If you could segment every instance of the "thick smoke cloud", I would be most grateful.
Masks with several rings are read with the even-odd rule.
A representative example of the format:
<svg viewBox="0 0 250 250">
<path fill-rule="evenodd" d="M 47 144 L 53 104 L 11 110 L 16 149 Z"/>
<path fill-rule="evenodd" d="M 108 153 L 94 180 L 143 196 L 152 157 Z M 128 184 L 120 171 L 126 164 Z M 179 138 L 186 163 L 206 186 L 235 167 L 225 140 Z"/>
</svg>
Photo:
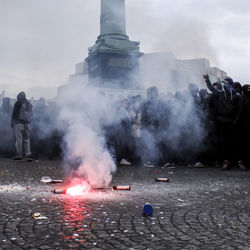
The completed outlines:
<svg viewBox="0 0 250 250">
<path fill-rule="evenodd" d="M 107 187 L 112 179 L 112 173 L 117 169 L 113 158 L 107 148 L 104 132 L 104 126 L 114 122 L 112 102 L 97 90 L 97 89 L 86 86 L 75 88 L 72 92 L 67 92 L 67 96 L 63 96 L 63 98 L 58 100 L 58 104 L 60 107 L 60 114 L 58 118 L 58 125 L 63 130 L 64 138 L 63 150 L 66 172 L 71 175 L 87 181 L 91 186 L 98 187 Z"/>
</svg>

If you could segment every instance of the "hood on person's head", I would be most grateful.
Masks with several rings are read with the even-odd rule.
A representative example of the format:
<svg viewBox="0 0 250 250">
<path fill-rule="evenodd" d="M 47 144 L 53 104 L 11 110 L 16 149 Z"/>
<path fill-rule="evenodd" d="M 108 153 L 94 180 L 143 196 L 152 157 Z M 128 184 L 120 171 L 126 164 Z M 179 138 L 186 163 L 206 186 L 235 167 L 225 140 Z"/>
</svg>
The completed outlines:
<svg viewBox="0 0 250 250">
<path fill-rule="evenodd" d="M 241 94 L 242 94 L 243 88 L 242 90 L 242 85 L 238 82 L 234 82 L 234 87 L 237 92 Z"/>
<path fill-rule="evenodd" d="M 223 83 L 223 87 L 226 92 L 229 92 L 227 91 L 231 92 L 235 90 L 234 87 L 234 83 L 232 78 L 228 77 L 227 77 L 222 81 Z"/>
<path fill-rule="evenodd" d="M 20 101 L 26 100 L 26 95 L 23 91 L 21 92 L 17 95 L 17 100 Z"/>
<path fill-rule="evenodd" d="M 199 91 L 199 95 L 201 98 L 205 98 L 206 97 L 208 93 L 207 89 L 202 89 Z"/>
<path fill-rule="evenodd" d="M 223 83 L 227 83 L 233 86 L 234 84 L 234 82 L 232 78 L 228 77 L 226 77 L 223 81 Z"/>
<path fill-rule="evenodd" d="M 222 90 L 222 85 L 221 81 L 218 81 L 214 83 L 213 82 L 213 86 L 218 89 L 221 90 Z"/>
<path fill-rule="evenodd" d="M 196 96 L 199 92 L 198 86 L 196 84 L 192 83 L 191 82 L 188 86 L 189 92 L 194 96 Z"/>
<path fill-rule="evenodd" d="M 248 84 L 246 84 L 242 86 L 242 90 L 244 95 L 250 97 L 250 85 Z"/>
<path fill-rule="evenodd" d="M 158 88 L 154 86 L 147 89 L 147 96 L 148 100 L 152 100 L 157 99 L 159 95 Z"/>
</svg>

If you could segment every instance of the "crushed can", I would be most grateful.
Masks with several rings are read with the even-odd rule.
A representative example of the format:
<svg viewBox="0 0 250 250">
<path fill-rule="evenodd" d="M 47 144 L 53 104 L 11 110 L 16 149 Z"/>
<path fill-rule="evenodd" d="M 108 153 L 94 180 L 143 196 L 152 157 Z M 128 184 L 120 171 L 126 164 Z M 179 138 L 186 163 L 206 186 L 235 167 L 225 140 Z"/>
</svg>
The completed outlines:
<svg viewBox="0 0 250 250">
<path fill-rule="evenodd" d="M 155 178 L 155 181 L 160 182 L 169 182 L 169 179 L 167 178 Z"/>
<path fill-rule="evenodd" d="M 131 190 L 131 187 L 129 186 L 113 186 L 113 190 Z"/>
<path fill-rule="evenodd" d="M 58 194 L 66 194 L 66 190 L 64 189 L 58 189 L 60 188 L 52 190 L 53 193 Z"/>
<path fill-rule="evenodd" d="M 143 209 L 143 211 L 144 215 L 149 216 L 153 214 L 153 208 L 151 204 L 148 203 L 144 204 Z"/>
</svg>

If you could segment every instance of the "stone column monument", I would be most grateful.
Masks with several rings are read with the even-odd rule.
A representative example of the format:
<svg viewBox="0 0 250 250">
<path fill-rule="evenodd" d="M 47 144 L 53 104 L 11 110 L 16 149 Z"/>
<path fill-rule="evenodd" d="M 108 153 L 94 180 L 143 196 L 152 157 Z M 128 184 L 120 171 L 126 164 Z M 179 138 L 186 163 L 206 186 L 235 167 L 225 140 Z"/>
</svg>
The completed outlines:
<svg viewBox="0 0 250 250">
<path fill-rule="evenodd" d="M 100 36 L 105 36 L 114 35 L 125 36 L 127 39 L 126 32 L 126 23 L 125 4 L 125 0 L 102 0 L 101 3 L 101 8 L 100 29 Z"/>
<path fill-rule="evenodd" d="M 137 88 L 134 78 L 139 68 L 139 58 L 142 54 L 139 48 L 139 42 L 130 41 L 126 33 L 126 23 L 125 4 L 125 0 L 101 0 L 100 34 L 94 46 L 90 48 L 88 58 L 84 59 L 88 62 L 88 71 L 89 79 L 99 85 L 104 87 L 121 88 Z"/>
</svg>

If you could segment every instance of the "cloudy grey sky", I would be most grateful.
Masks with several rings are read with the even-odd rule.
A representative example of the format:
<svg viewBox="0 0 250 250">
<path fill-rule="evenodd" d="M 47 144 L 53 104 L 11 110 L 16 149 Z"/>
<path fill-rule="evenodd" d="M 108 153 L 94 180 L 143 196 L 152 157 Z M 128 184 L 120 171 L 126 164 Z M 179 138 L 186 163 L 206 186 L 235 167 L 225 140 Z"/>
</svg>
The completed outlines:
<svg viewBox="0 0 250 250">
<path fill-rule="evenodd" d="M 54 96 L 56 87 L 67 81 L 68 75 L 74 73 L 75 64 L 83 60 L 87 55 L 87 48 L 93 45 L 99 33 L 100 0 L 0 0 L 0 91 L 6 90 L 6 94 L 12 96 L 23 89 L 30 95 L 37 97 L 44 95 L 48 97 Z M 171 51 L 180 59 L 205 57 L 209 59 L 212 65 L 220 67 L 236 80 L 245 83 L 250 82 L 250 34 L 249 30 L 250 24 L 250 1 L 240 0 L 179 0 L 174 2 L 169 0 L 127 0 L 127 32 L 131 40 L 140 41 L 142 52 Z"/>
</svg>

